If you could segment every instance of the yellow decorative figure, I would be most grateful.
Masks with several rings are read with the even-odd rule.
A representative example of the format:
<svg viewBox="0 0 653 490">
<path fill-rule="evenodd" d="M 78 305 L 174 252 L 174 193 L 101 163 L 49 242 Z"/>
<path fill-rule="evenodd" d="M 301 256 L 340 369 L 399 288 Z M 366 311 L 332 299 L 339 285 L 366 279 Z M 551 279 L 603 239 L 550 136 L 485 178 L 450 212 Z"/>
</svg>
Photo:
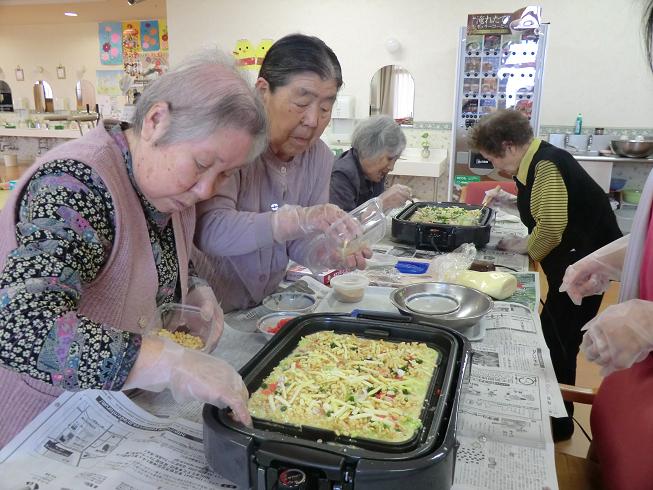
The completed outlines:
<svg viewBox="0 0 653 490">
<path fill-rule="evenodd" d="M 271 39 L 262 39 L 259 43 L 255 51 L 256 59 L 256 65 L 261 66 L 263 61 L 269 49 L 272 45 L 274 41 Z"/>
<path fill-rule="evenodd" d="M 236 43 L 233 54 L 236 59 L 236 65 L 241 69 L 256 69 L 256 58 L 253 50 L 251 46 L 251 42 L 247 39 L 239 39 Z"/>
</svg>

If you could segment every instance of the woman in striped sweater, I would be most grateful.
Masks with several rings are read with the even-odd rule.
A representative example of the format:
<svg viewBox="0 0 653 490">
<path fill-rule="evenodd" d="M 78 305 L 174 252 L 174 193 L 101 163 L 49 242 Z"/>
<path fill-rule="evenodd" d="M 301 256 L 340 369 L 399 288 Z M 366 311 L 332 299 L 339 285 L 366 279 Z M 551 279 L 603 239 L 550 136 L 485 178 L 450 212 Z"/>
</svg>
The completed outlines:
<svg viewBox="0 0 653 490">
<path fill-rule="evenodd" d="M 471 130 L 469 136 L 470 146 L 492 162 L 496 169 L 512 176 L 518 188 L 517 206 L 521 220 L 528 227 L 529 235 L 523 239 L 505 239 L 498 243 L 499 248 L 527 253 L 535 261 L 540 262 L 548 283 L 548 294 L 540 316 L 545 339 L 550 351 L 558 382 L 574 385 L 576 376 L 576 359 L 582 337 L 581 329 L 598 311 L 603 295 L 589 297 L 579 306 L 575 305 L 566 294 L 559 292 L 565 270 L 571 264 L 621 236 L 617 223 L 606 194 L 569 153 L 535 137 L 527 117 L 515 110 L 500 110 L 481 119 Z M 573 403 L 567 403 L 568 418 L 552 419 L 554 441 L 568 439 L 573 434 Z"/>
</svg>

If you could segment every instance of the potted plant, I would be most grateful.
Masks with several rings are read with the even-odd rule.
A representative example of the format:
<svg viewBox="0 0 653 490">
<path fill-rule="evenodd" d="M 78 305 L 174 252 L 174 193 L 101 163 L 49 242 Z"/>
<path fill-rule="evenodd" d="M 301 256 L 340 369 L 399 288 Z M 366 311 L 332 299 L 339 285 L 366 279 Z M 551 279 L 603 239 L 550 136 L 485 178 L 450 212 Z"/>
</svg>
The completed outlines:
<svg viewBox="0 0 653 490">
<path fill-rule="evenodd" d="M 428 158 L 430 155 L 430 148 L 429 139 L 428 141 L 429 134 L 428 132 L 424 132 L 421 136 L 421 145 L 422 149 L 421 152 L 421 156 L 424 158 Z"/>
</svg>

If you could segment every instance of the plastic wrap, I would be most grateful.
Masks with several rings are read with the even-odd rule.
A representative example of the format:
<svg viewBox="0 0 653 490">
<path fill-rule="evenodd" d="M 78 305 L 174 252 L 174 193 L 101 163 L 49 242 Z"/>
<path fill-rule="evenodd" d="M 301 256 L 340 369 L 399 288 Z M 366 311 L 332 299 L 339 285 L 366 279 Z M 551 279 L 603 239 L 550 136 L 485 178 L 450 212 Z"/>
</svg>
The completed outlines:
<svg viewBox="0 0 653 490">
<path fill-rule="evenodd" d="M 476 256 L 476 246 L 472 243 L 465 243 L 460 246 L 451 252 L 437 256 L 431 261 L 430 272 L 435 281 L 446 281 L 448 275 L 456 274 L 455 272 L 469 269 Z"/>
</svg>

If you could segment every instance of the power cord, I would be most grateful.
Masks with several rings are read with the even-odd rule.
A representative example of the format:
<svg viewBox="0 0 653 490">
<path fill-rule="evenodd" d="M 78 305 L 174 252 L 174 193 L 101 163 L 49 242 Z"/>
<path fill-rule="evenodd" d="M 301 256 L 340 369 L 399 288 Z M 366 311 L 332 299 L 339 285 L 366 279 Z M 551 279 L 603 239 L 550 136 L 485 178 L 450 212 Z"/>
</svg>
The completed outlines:
<svg viewBox="0 0 653 490">
<path fill-rule="evenodd" d="M 580 423 L 575 417 L 572 417 L 573 421 L 577 424 L 587 439 L 590 443 L 592 442 L 592 438 L 590 436 L 586 431 L 582 425 Z"/>
</svg>

